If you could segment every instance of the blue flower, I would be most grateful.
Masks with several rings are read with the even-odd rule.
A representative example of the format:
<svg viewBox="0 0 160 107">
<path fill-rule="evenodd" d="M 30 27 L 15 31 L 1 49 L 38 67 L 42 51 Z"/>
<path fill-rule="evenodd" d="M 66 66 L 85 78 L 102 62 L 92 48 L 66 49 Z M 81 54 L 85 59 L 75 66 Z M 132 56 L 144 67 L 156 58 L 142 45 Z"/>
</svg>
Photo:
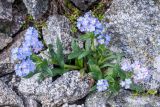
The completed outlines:
<svg viewBox="0 0 160 107">
<path fill-rule="evenodd" d="M 104 91 L 108 89 L 109 85 L 107 80 L 103 79 L 99 80 L 98 80 L 97 84 L 97 88 L 98 92 Z"/>
<path fill-rule="evenodd" d="M 78 29 L 82 32 L 94 32 L 95 36 L 97 37 L 97 41 L 99 44 L 103 44 L 108 45 L 110 41 L 111 37 L 107 35 L 105 29 L 106 31 L 106 27 L 104 23 L 104 25 L 96 18 L 92 16 L 91 12 L 87 12 L 83 17 L 79 17 L 77 20 L 77 25 Z"/>
<path fill-rule="evenodd" d="M 21 77 L 27 76 L 30 72 L 34 72 L 35 68 L 36 70 L 35 64 L 31 61 L 33 60 L 28 59 L 27 60 L 23 60 L 20 64 L 16 64 L 14 70 L 15 68 L 16 75 L 20 76 Z"/>
<path fill-rule="evenodd" d="M 15 61 L 18 60 L 18 48 L 13 48 L 11 51 L 11 59 L 13 63 Z"/>
<path fill-rule="evenodd" d="M 32 49 L 34 53 L 38 53 L 39 51 L 43 49 L 43 43 L 40 41 L 39 40 L 36 44 L 36 45 L 33 46 Z"/>
<path fill-rule="evenodd" d="M 143 67 L 138 61 L 134 61 L 136 62 L 132 64 L 133 74 L 134 72 L 133 79 L 134 83 L 138 83 L 145 82 L 149 81 L 151 78 L 151 71 L 145 67 Z"/>
<path fill-rule="evenodd" d="M 125 71 L 132 71 L 132 66 L 131 61 L 130 61 L 127 59 L 123 59 L 121 62 L 121 69 Z"/>
<path fill-rule="evenodd" d="M 111 37 L 106 34 L 102 34 L 104 35 L 101 35 L 97 37 L 97 41 L 99 44 L 103 44 L 108 45 L 111 39 Z"/>
<path fill-rule="evenodd" d="M 92 12 L 88 12 L 83 16 L 85 17 L 79 17 L 77 20 L 77 25 L 78 29 L 82 32 L 94 32 L 96 29 L 96 24 L 98 20 L 98 19 L 92 16 L 91 13 Z"/>
<path fill-rule="evenodd" d="M 25 59 L 33 53 L 31 52 L 30 48 L 26 47 L 21 47 L 19 48 L 15 48 L 11 50 L 11 55 L 12 61 L 16 61 Z"/>
<path fill-rule="evenodd" d="M 121 87 L 124 87 L 125 89 L 129 89 L 131 84 L 132 84 L 132 83 L 131 79 L 125 79 L 125 81 L 121 81 L 120 83 Z"/>
<path fill-rule="evenodd" d="M 43 44 L 40 40 L 39 42 L 38 35 L 38 31 L 33 27 L 29 27 L 26 32 L 25 34 L 25 38 L 23 42 L 21 47 L 13 49 L 12 48 L 12 52 L 11 57 L 13 61 L 19 60 L 19 63 L 15 65 L 15 69 L 16 75 L 21 76 L 23 77 L 27 75 L 31 72 L 34 72 L 35 68 L 35 64 L 32 62 L 33 61 L 29 59 L 32 54 L 32 52 L 37 53 L 43 49 Z"/>
<path fill-rule="evenodd" d="M 111 39 L 111 37 L 110 36 L 106 34 L 105 37 L 105 44 L 108 45 Z"/>
</svg>

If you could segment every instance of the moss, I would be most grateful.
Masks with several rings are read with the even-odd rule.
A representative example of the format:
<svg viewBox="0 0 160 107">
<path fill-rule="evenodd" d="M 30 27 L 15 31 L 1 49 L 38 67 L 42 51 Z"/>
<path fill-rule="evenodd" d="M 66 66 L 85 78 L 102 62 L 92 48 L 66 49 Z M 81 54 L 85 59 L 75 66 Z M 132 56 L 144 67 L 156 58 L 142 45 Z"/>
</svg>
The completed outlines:
<svg viewBox="0 0 160 107">
<path fill-rule="evenodd" d="M 70 20 L 71 24 L 71 31 L 74 33 L 78 31 L 76 25 L 77 18 L 81 16 L 82 15 L 82 11 L 81 11 L 72 4 L 69 0 L 65 0 L 65 6 L 67 9 L 66 11 L 65 9 L 64 15 Z M 91 10 L 92 11 L 94 16 L 100 20 L 102 20 L 104 18 L 104 14 L 106 10 L 107 7 L 105 6 L 111 2 L 108 2 L 112 0 L 101 0 L 101 1 L 93 6 Z"/>
<path fill-rule="evenodd" d="M 41 20 L 38 21 L 34 20 L 32 16 L 31 15 L 27 15 L 25 19 L 25 21 L 22 25 L 22 28 L 25 29 L 29 27 L 29 26 L 33 26 L 34 25 L 37 29 L 41 29 L 42 27 L 46 27 L 46 25 L 45 21 Z"/>
<path fill-rule="evenodd" d="M 107 8 L 107 6 L 106 5 L 110 3 L 109 1 L 105 1 L 105 2 L 102 0 L 98 3 L 98 4 L 94 6 L 92 11 L 94 16 L 100 20 L 104 19 L 104 14 Z"/>
<path fill-rule="evenodd" d="M 33 26 L 37 29 L 39 34 L 39 38 L 43 43 L 46 49 L 46 44 L 44 40 L 43 41 L 42 30 L 43 27 L 47 27 L 47 25 L 45 21 L 41 20 L 38 21 L 34 20 L 32 16 L 31 15 L 27 15 L 25 19 L 25 21 L 22 25 L 22 30 L 24 30 L 28 28 L 29 26 Z"/>
<path fill-rule="evenodd" d="M 79 9 L 74 6 L 70 1 L 66 0 L 65 1 L 65 5 L 68 10 L 69 11 L 65 11 L 65 16 L 70 20 L 71 24 L 71 30 L 73 33 L 77 32 L 77 30 L 76 23 L 78 16 L 79 18 L 82 13 Z"/>
</svg>

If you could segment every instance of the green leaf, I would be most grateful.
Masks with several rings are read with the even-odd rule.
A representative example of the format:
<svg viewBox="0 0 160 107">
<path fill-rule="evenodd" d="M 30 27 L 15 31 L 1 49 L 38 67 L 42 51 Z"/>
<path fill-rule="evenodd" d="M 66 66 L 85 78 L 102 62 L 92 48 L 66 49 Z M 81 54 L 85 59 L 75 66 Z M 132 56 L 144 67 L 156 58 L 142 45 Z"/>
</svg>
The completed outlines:
<svg viewBox="0 0 160 107">
<path fill-rule="evenodd" d="M 23 77 L 26 78 L 30 78 L 38 72 L 30 72 L 27 76 Z"/>
<path fill-rule="evenodd" d="M 36 66 L 36 69 L 42 73 L 46 75 L 52 75 L 52 73 L 49 67 L 48 66 L 48 62 L 45 58 L 43 61 Z"/>
<path fill-rule="evenodd" d="M 42 73 L 39 75 L 39 80 L 42 81 L 44 80 L 46 76 Z"/>
<path fill-rule="evenodd" d="M 78 56 L 82 53 L 82 49 L 80 49 L 76 41 L 74 40 L 72 40 L 72 46 L 71 44 L 72 50 L 72 54 L 71 52 L 68 56 L 69 61 L 71 59 L 78 58 Z"/>
<path fill-rule="evenodd" d="M 121 61 L 123 55 L 121 53 L 117 54 L 119 53 L 116 54 L 117 58 L 117 63 L 119 64 Z"/>
<path fill-rule="evenodd" d="M 75 59 L 75 65 L 81 67 L 79 68 L 83 68 L 83 59 Z"/>
<path fill-rule="evenodd" d="M 86 70 L 82 69 L 80 71 L 80 76 L 83 77 L 85 73 L 85 71 Z"/>
<path fill-rule="evenodd" d="M 94 33 L 92 32 L 88 32 L 90 33 L 87 33 L 83 35 L 80 36 L 80 39 L 83 40 L 87 40 L 94 37 Z"/>
<path fill-rule="evenodd" d="M 49 75 L 49 76 L 53 76 L 53 74 L 52 70 L 48 67 L 46 67 L 45 70 Z"/>
<path fill-rule="evenodd" d="M 94 85 L 90 90 L 90 92 L 96 91 L 96 87 L 98 86 Z"/>
<path fill-rule="evenodd" d="M 57 57 L 55 51 L 53 49 L 53 45 L 51 44 L 48 45 L 49 51 L 49 53 L 51 57 L 51 60 L 52 64 L 59 63 L 57 61 Z"/>
<path fill-rule="evenodd" d="M 115 65 L 114 70 L 114 72 L 117 72 L 119 77 L 123 80 L 126 78 L 126 75 L 124 71 L 122 71 L 120 66 L 119 65 Z"/>
<path fill-rule="evenodd" d="M 82 52 L 80 50 L 79 52 L 75 52 L 68 55 L 68 59 L 72 59 L 80 57 L 79 56 Z"/>
<path fill-rule="evenodd" d="M 112 91 L 114 93 L 118 93 L 120 89 L 120 86 L 117 80 L 116 83 L 115 81 L 112 85 L 111 83 L 109 87 L 110 91 Z"/>
<path fill-rule="evenodd" d="M 94 58 L 91 57 L 90 56 L 88 61 L 87 64 L 91 65 L 96 64 L 96 60 L 95 62 Z"/>
<path fill-rule="evenodd" d="M 107 67 L 114 67 L 114 65 L 112 64 L 106 63 L 101 66 L 100 67 L 101 69 Z"/>
<path fill-rule="evenodd" d="M 115 81 L 113 77 L 111 76 L 107 76 L 104 78 L 110 82 L 110 83 L 114 83 Z"/>
<path fill-rule="evenodd" d="M 136 84 L 131 84 L 130 89 L 131 87 L 131 90 L 138 92 L 143 92 L 143 88 L 140 86 Z"/>
<path fill-rule="evenodd" d="M 38 63 L 42 62 L 42 59 L 38 56 L 36 54 L 32 54 L 31 56 L 31 60 L 33 60 L 33 62 Z"/>
<path fill-rule="evenodd" d="M 85 43 L 85 50 L 88 51 L 91 49 L 91 40 L 86 40 Z"/>
<path fill-rule="evenodd" d="M 57 53 L 56 51 L 57 56 L 57 60 L 59 64 L 63 69 L 64 67 L 64 60 L 63 49 L 62 44 L 59 38 L 58 37 L 56 42 L 57 48 Z"/>
<path fill-rule="evenodd" d="M 52 77 L 59 75 L 61 75 L 65 72 L 64 69 L 57 68 L 53 68 L 52 70 L 53 74 Z"/>
<path fill-rule="evenodd" d="M 81 59 L 87 56 L 90 52 L 91 51 L 85 51 L 81 53 L 78 57 L 78 59 Z"/>
<path fill-rule="evenodd" d="M 72 40 L 71 46 L 72 50 L 72 52 L 78 52 L 80 49 L 76 41 L 77 40 Z"/>
<path fill-rule="evenodd" d="M 91 74 L 95 80 L 98 80 L 103 78 L 102 72 L 101 71 L 99 67 L 100 66 L 98 66 L 94 64 L 93 65 L 89 65 L 91 73 Z"/>
</svg>

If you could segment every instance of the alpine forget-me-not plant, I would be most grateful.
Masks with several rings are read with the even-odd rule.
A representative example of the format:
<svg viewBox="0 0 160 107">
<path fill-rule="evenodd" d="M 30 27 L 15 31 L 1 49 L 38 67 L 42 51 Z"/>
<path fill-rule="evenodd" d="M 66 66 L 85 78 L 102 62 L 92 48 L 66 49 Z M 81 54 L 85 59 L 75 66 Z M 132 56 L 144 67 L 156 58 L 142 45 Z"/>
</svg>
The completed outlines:
<svg viewBox="0 0 160 107">
<path fill-rule="evenodd" d="M 43 49 L 43 45 L 41 41 L 39 41 L 38 36 L 38 31 L 33 27 L 29 27 L 26 32 L 24 36 L 25 36 L 25 37 L 24 41 L 23 41 L 21 46 L 18 49 L 17 47 L 12 49 L 11 54 L 12 52 L 11 57 L 13 63 L 14 61 L 19 62 L 15 65 L 15 69 L 16 75 L 23 77 L 28 75 L 30 72 L 34 72 L 35 68 L 36 69 L 35 65 L 31 59 L 30 61 L 30 55 L 31 57 L 32 53 L 37 53 Z"/>
</svg>

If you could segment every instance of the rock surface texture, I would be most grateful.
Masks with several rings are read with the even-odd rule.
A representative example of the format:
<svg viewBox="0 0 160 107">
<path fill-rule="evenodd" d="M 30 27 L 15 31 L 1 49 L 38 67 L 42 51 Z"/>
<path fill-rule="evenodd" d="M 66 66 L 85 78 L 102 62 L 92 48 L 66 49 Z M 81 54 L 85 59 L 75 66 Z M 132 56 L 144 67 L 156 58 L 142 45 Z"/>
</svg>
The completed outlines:
<svg viewBox="0 0 160 107">
<path fill-rule="evenodd" d="M 110 20 L 110 28 L 108 29 L 111 33 L 112 39 L 112 43 L 111 45 L 120 49 L 125 53 L 125 56 L 133 61 L 139 61 L 144 66 L 148 68 L 149 69 L 152 76 L 150 81 L 146 83 L 145 83 L 144 87 L 148 89 L 158 89 L 160 86 L 160 76 L 159 78 L 160 73 L 153 67 L 154 59 L 159 55 L 160 49 L 160 6 L 155 2 L 152 0 L 113 0 L 113 2 L 110 8 L 106 13 L 106 18 Z"/>
<path fill-rule="evenodd" d="M 17 33 L 20 29 L 22 24 L 24 21 L 26 14 L 26 9 L 23 3 L 24 2 L 20 2 L 20 4 L 18 0 L 18 4 L 16 0 L 15 2 L 15 4 L 13 0 L 0 0 L 0 24 L 1 22 L 0 27 L 0 33 L 4 33 L 7 36 L 13 36 L 13 34 Z"/>
<path fill-rule="evenodd" d="M 0 0 L 0 19 L 12 21 L 12 2 L 8 2 L 8 0 Z"/>
<path fill-rule="evenodd" d="M 81 10 L 86 10 L 93 4 L 99 0 L 70 0 Z"/>
<path fill-rule="evenodd" d="M 86 98 L 85 107 L 110 107 L 107 101 L 108 95 L 107 97 L 106 92 L 97 92 L 95 93 L 90 95 Z"/>
<path fill-rule="evenodd" d="M 29 79 L 22 79 L 18 87 L 18 90 L 24 95 L 32 98 L 37 100 L 41 102 L 43 107 L 47 107 L 49 106 L 53 107 L 57 107 L 65 103 L 73 102 L 84 97 L 88 94 L 90 87 L 88 78 L 82 78 L 80 77 L 80 73 L 77 71 L 71 71 L 64 74 L 53 82 L 52 83 L 52 78 L 49 78 L 45 80 L 41 83 L 38 82 L 38 74 Z"/>
<path fill-rule="evenodd" d="M 21 46 L 22 43 L 24 39 L 24 35 L 25 31 L 24 31 L 20 33 L 13 39 L 13 41 L 10 46 L 5 49 L 4 51 L 0 52 L 0 76 L 5 74 L 13 72 L 13 61 L 11 59 L 11 51 L 13 48 Z"/>
<path fill-rule="evenodd" d="M 24 3 L 27 9 L 29 14 L 31 15 L 36 19 L 40 18 L 47 10 L 48 8 L 48 1 L 50 0 L 23 0 Z"/>
<path fill-rule="evenodd" d="M 113 97 L 110 97 L 108 100 L 109 95 L 105 94 L 107 93 L 101 92 L 97 92 L 92 94 L 88 96 L 86 100 L 85 107 L 159 107 L 160 105 L 160 98 L 156 96 L 135 96 L 128 91 L 121 91 L 117 96 Z"/>
<path fill-rule="evenodd" d="M 64 53 L 66 54 L 70 53 L 71 49 L 71 44 L 72 36 L 71 38 L 70 28 L 69 21 L 65 16 L 57 15 L 53 15 L 55 16 L 50 16 L 47 21 L 46 24 L 47 22 L 47 27 L 43 27 L 43 33 L 44 37 L 43 37 L 47 45 L 50 44 L 52 44 L 56 50 L 55 46 L 56 48 L 56 40 L 58 37 L 61 41 L 63 45 L 64 49 Z"/>
<path fill-rule="evenodd" d="M 0 80 L 0 91 L 1 89 L 0 94 L 0 106 L 2 107 L 6 106 L 15 107 L 24 107 L 22 99 L 11 89 L 5 84 Z"/>
<path fill-rule="evenodd" d="M 0 33 L 0 50 L 4 49 L 8 44 L 12 42 L 12 38 L 5 35 L 6 34 Z"/>
</svg>

